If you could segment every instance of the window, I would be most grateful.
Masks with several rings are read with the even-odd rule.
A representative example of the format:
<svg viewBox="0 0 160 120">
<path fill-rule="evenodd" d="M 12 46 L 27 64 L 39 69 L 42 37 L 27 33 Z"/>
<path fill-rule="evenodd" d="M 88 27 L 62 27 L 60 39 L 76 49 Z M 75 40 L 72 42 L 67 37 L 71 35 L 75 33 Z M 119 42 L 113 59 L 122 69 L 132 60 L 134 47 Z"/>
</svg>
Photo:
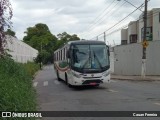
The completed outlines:
<svg viewBox="0 0 160 120">
<path fill-rule="evenodd" d="M 59 50 L 58 52 L 58 62 L 59 60 Z"/>
<path fill-rule="evenodd" d="M 58 59 L 57 55 L 58 55 L 56 52 L 56 62 Z"/>
<path fill-rule="evenodd" d="M 130 34 L 130 43 L 137 43 L 137 35 L 136 34 L 132 34 L 131 36 Z"/>
<path fill-rule="evenodd" d="M 56 62 L 57 60 L 57 52 L 56 54 Z"/>
<path fill-rule="evenodd" d="M 62 49 L 61 52 L 61 58 L 60 58 L 62 61 Z"/>
<path fill-rule="evenodd" d="M 121 40 L 121 45 L 126 45 L 127 44 L 127 40 Z"/>
<path fill-rule="evenodd" d="M 160 21 L 160 11 L 159 13 L 159 23 Z"/>
<path fill-rule="evenodd" d="M 56 52 L 54 55 L 54 61 L 56 61 Z"/>
<path fill-rule="evenodd" d="M 64 49 L 63 52 L 64 50 L 63 58 L 65 61 L 65 53 L 66 49 L 64 47 Z"/>
</svg>

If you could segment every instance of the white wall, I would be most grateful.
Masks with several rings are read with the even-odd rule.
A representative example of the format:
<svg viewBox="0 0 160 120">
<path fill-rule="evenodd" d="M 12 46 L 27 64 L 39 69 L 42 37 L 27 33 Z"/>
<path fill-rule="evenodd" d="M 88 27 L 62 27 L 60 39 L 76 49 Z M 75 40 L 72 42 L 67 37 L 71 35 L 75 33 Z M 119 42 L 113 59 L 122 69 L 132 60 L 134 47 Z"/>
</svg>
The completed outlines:
<svg viewBox="0 0 160 120">
<path fill-rule="evenodd" d="M 139 26 L 138 25 L 138 21 L 133 21 L 129 23 L 128 28 L 128 43 L 130 43 L 130 35 L 135 34 L 139 35 L 138 34 L 138 30 Z"/>
<path fill-rule="evenodd" d="M 10 50 L 9 51 L 8 53 L 13 56 L 11 57 L 16 61 L 22 63 L 27 63 L 27 61 L 33 61 L 35 57 L 36 58 L 38 54 L 38 51 L 35 49 L 31 47 L 22 41 L 21 41 L 16 38 L 9 36 L 5 37 L 7 38 L 7 43 L 5 47 Z"/>
<path fill-rule="evenodd" d="M 128 34 L 128 28 L 126 29 L 122 29 L 121 32 L 121 40 L 127 40 L 128 42 L 128 36 L 127 38 Z"/>
<path fill-rule="evenodd" d="M 142 57 L 142 45 L 139 43 L 133 43 L 135 44 L 130 44 L 126 45 L 116 46 L 114 49 L 115 60 L 114 63 L 114 74 L 125 75 L 141 75 L 141 71 Z M 150 43 L 149 41 L 149 46 L 147 48 L 147 61 L 146 63 L 147 75 L 160 75 L 160 41 L 151 41 Z"/>
<path fill-rule="evenodd" d="M 114 48 L 110 47 L 110 72 L 113 73 L 114 73 Z"/>
<path fill-rule="evenodd" d="M 153 40 L 160 40 L 160 23 L 159 18 L 160 20 L 159 16 L 160 12 L 160 8 L 156 8 L 158 9 L 153 9 Z"/>
</svg>

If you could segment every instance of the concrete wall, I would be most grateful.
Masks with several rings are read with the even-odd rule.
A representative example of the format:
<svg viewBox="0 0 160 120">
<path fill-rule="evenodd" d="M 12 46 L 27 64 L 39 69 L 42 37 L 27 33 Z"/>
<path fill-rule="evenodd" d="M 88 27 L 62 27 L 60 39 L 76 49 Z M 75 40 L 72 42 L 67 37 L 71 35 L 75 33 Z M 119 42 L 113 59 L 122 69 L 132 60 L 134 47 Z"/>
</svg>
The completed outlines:
<svg viewBox="0 0 160 120">
<path fill-rule="evenodd" d="M 113 73 L 114 73 L 114 48 L 110 47 L 110 72 Z"/>
<path fill-rule="evenodd" d="M 121 32 L 121 40 L 128 40 L 128 36 L 127 38 L 128 34 L 128 29 L 122 29 Z"/>
<path fill-rule="evenodd" d="M 156 8 L 158 9 L 153 9 L 153 40 L 160 40 L 160 8 Z"/>
<path fill-rule="evenodd" d="M 11 57 L 16 61 L 22 63 L 26 63 L 28 61 L 33 61 L 35 57 L 36 58 L 38 54 L 38 51 L 37 50 L 33 48 L 21 41 L 16 38 L 9 36 L 5 37 L 7 38 L 7 43 L 5 47 L 10 50 L 9 51 L 8 53 L 13 56 Z"/>
<path fill-rule="evenodd" d="M 128 43 L 130 43 L 130 35 L 136 34 L 137 36 L 138 34 L 139 28 L 138 21 L 133 21 L 129 23 L 128 28 Z"/>
<path fill-rule="evenodd" d="M 115 58 L 114 65 L 114 74 L 125 75 L 141 75 L 142 52 L 142 45 L 139 43 L 135 43 L 133 44 L 123 45 L 114 47 L 114 54 Z M 146 62 L 147 75 L 160 75 L 160 41 L 151 41 L 153 42 L 149 42 L 149 46 L 147 48 L 147 64 Z"/>
</svg>

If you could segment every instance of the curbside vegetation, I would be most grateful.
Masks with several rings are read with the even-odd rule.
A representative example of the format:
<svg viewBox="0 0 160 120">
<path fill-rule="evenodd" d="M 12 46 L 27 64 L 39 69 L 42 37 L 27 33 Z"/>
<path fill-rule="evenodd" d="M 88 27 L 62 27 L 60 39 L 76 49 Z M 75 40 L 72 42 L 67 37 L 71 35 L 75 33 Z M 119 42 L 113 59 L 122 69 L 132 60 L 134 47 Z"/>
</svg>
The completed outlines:
<svg viewBox="0 0 160 120">
<path fill-rule="evenodd" d="M 37 109 L 36 93 L 34 87 L 33 89 L 32 83 L 33 75 L 34 75 L 37 70 L 38 72 L 39 67 L 37 64 L 29 62 L 30 63 L 23 64 L 17 63 L 12 60 L 13 59 L 7 58 L 0 58 L 0 110 L 7 111 L 36 111 Z"/>
</svg>

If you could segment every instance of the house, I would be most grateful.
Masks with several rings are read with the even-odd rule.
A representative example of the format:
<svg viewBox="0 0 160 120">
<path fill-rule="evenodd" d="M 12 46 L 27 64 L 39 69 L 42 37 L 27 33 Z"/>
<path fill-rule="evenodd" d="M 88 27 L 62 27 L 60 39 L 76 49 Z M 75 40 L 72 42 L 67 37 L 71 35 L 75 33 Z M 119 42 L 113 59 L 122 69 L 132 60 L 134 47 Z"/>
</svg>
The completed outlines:
<svg viewBox="0 0 160 120">
<path fill-rule="evenodd" d="M 132 21 L 128 24 L 128 28 L 126 29 L 122 29 L 121 32 L 121 43 L 122 45 L 126 44 L 135 43 L 139 43 L 143 41 L 143 31 L 144 29 L 143 25 L 144 27 L 143 17 L 143 13 L 138 17 L 140 18 L 136 21 Z M 155 8 L 147 12 L 147 33 L 146 37 L 148 38 L 145 38 L 149 41 L 160 40 L 160 8 Z"/>
</svg>

